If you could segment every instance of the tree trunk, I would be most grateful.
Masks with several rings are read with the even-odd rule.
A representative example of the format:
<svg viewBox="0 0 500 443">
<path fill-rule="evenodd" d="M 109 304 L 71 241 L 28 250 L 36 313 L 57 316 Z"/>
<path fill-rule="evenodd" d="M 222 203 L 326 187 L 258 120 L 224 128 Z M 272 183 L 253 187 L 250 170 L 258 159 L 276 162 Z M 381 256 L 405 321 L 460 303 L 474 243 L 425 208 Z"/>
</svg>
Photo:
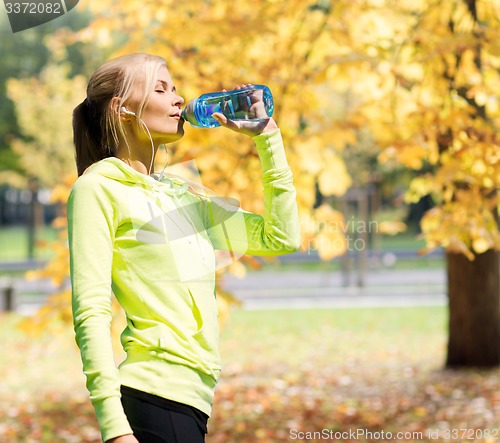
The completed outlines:
<svg viewBox="0 0 500 443">
<path fill-rule="evenodd" d="M 449 310 L 449 340 L 446 367 L 492 367 L 500 365 L 500 283 L 499 252 L 490 250 L 475 256 L 475 260 L 470 261 L 462 254 L 447 253 Z M 482 72 L 482 45 L 484 39 L 480 38 L 481 30 L 477 13 L 477 0 L 464 0 L 474 24 L 471 36 L 478 42 L 473 49 L 474 57 L 474 64 L 478 72 Z M 451 76 L 449 86 L 449 93 L 455 91 L 475 109 L 475 116 L 486 123 L 488 119 L 485 106 L 478 103 L 475 98 L 470 96 L 471 87 L 456 87 L 455 78 Z M 447 140 L 439 146 L 448 152 L 451 145 L 451 140 Z M 457 66 L 464 52 L 456 52 Z M 450 19 L 450 29 L 455 35 L 455 23 Z"/>
<path fill-rule="evenodd" d="M 449 340 L 446 367 L 492 367 L 500 365 L 500 280 L 499 255 L 497 251 L 490 250 L 482 254 L 476 255 L 474 261 L 470 261 L 462 254 L 446 253 L 447 263 L 449 307 Z"/>
</svg>

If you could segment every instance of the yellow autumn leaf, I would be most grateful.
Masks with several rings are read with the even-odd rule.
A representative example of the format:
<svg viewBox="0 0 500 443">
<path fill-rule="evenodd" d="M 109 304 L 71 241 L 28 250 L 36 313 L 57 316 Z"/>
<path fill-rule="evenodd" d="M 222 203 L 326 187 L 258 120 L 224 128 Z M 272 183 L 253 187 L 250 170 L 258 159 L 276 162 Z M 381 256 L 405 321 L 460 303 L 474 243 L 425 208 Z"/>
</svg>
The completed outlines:
<svg viewBox="0 0 500 443">
<path fill-rule="evenodd" d="M 340 233 L 336 234 L 332 232 L 320 232 L 316 238 L 315 245 L 321 260 L 328 261 L 338 256 L 345 254 L 347 247 L 347 241 L 344 235 Z"/>
<path fill-rule="evenodd" d="M 352 184 L 352 180 L 346 168 L 344 161 L 334 154 L 330 153 L 327 164 L 324 167 L 318 178 L 318 182 L 320 190 L 323 195 L 343 195 Z"/>
<path fill-rule="evenodd" d="M 493 246 L 490 241 L 489 241 L 484 237 L 477 237 L 473 239 L 472 244 L 472 248 L 477 254 L 481 254 L 485 252 L 490 249 Z"/>
<path fill-rule="evenodd" d="M 448 246 L 447 244 L 446 250 L 449 252 L 458 254 L 462 254 L 467 257 L 470 261 L 474 260 L 474 255 L 464 242 L 457 239 L 451 239 L 451 240 Z"/>
<path fill-rule="evenodd" d="M 323 223 L 333 223 L 337 224 L 340 222 L 344 225 L 342 214 L 337 211 L 333 209 L 331 205 L 324 203 L 319 206 L 313 210 L 313 216 L 316 221 Z"/>
<path fill-rule="evenodd" d="M 398 160 L 404 165 L 411 169 L 415 169 L 417 170 L 422 168 L 423 162 L 425 160 L 427 160 L 428 155 L 428 151 L 420 144 L 412 142 L 407 143 L 403 143 L 396 146 Z"/>
<path fill-rule="evenodd" d="M 315 175 L 321 171 L 324 167 L 324 162 L 323 157 L 321 151 L 322 143 L 320 137 L 311 137 L 310 139 L 302 141 L 300 144 L 299 156 L 300 158 L 300 168 L 308 173 L 314 174 Z"/>
<path fill-rule="evenodd" d="M 395 220 L 393 221 L 383 221 L 378 224 L 378 232 L 382 234 L 391 235 L 395 235 L 400 233 L 406 231 L 407 227 L 407 226 L 404 222 Z"/>
<path fill-rule="evenodd" d="M 424 407 L 418 407 L 414 409 L 414 414 L 418 417 L 426 417 L 428 414 L 428 412 L 426 408 Z"/>
<path fill-rule="evenodd" d="M 228 266 L 228 270 L 230 274 L 238 278 L 244 278 L 246 274 L 246 268 L 243 264 L 242 262 L 237 260 L 238 261 L 234 261 Z"/>
<path fill-rule="evenodd" d="M 431 193 L 432 189 L 432 181 L 428 177 L 424 176 L 425 177 L 418 177 L 412 180 L 409 188 L 405 194 L 404 198 L 406 203 L 416 203 L 423 197 Z"/>
</svg>

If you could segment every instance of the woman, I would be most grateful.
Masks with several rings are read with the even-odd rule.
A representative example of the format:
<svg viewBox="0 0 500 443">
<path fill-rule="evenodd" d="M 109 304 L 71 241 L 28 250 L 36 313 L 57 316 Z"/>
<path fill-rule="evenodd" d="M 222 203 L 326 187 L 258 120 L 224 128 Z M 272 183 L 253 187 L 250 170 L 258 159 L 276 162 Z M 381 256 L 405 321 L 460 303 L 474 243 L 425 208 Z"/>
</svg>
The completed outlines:
<svg viewBox="0 0 500 443">
<path fill-rule="evenodd" d="M 204 194 L 203 189 L 176 177 L 152 175 L 154 158 L 159 145 L 178 141 L 183 135 L 182 98 L 178 95 L 163 58 L 144 54 L 131 54 L 108 61 L 95 72 L 89 81 L 86 99 L 74 109 L 73 122 L 78 177 L 68 203 L 68 217 L 74 326 L 92 402 L 95 408 L 103 441 L 117 443 L 199 443 L 204 441 L 214 390 L 221 368 L 218 347 L 217 307 L 215 297 L 215 267 L 214 250 L 225 250 L 232 254 L 275 255 L 293 252 L 298 248 L 299 232 L 295 193 L 279 130 L 272 117 L 257 122 L 230 121 L 221 114 L 214 114 L 222 126 L 253 137 L 262 164 L 265 206 L 264 216 L 247 212 Z M 125 311 L 128 323 L 120 338 L 128 357 L 116 368 L 110 336 L 111 290 Z"/>
</svg>

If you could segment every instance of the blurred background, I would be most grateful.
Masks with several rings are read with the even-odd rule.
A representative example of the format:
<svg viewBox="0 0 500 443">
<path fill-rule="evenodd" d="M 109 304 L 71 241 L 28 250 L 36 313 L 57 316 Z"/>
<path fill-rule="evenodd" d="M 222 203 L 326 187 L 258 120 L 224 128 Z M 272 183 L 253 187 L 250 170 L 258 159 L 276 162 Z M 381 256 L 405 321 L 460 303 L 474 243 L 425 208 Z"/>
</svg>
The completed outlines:
<svg viewBox="0 0 500 443">
<path fill-rule="evenodd" d="M 500 440 L 500 267 L 499 196 L 500 180 L 500 0 L 266 0 L 122 1 L 102 0 L 94 3 L 83 1 L 65 15 L 43 25 L 13 33 L 6 14 L 0 9 L 0 335 L 3 353 L 0 362 L 0 442 L 99 442 L 100 437 L 87 392 L 72 332 L 65 205 L 76 176 L 71 129 L 72 109 L 84 99 L 88 77 L 106 59 L 132 51 L 163 55 L 178 91 L 187 100 L 244 82 L 269 85 L 275 98 L 275 118 L 280 126 L 297 189 L 302 233 L 301 251 L 278 259 L 243 258 L 218 273 L 217 290 L 220 308 L 223 373 L 217 392 L 207 442 L 370 441 L 460 441 L 493 442 Z M 260 166 L 251 140 L 223 129 L 194 129 L 185 124 L 185 137 L 168 149 L 169 164 L 195 160 L 205 186 L 238 199 L 246 210 L 262 212 Z M 118 337 L 124 322 L 118 305 L 112 332 Z M 160 150 L 157 167 L 162 168 L 168 154 Z M 117 344 L 116 362 L 124 358 Z"/>
</svg>

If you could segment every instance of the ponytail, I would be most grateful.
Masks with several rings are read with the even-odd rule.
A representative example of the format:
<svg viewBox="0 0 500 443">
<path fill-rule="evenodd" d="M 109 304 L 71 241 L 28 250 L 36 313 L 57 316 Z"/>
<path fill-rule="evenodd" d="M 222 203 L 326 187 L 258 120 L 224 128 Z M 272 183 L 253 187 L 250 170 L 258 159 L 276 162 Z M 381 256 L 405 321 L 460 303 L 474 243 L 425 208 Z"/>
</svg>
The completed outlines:
<svg viewBox="0 0 500 443">
<path fill-rule="evenodd" d="M 85 170 L 92 164 L 98 161 L 108 157 L 114 156 L 114 149 L 107 145 L 107 137 L 104 136 L 102 129 L 105 125 L 102 124 L 103 113 L 87 98 L 75 108 L 73 112 L 73 139 L 75 147 L 75 157 L 77 168 L 78 176 L 82 175 Z"/>
</svg>

